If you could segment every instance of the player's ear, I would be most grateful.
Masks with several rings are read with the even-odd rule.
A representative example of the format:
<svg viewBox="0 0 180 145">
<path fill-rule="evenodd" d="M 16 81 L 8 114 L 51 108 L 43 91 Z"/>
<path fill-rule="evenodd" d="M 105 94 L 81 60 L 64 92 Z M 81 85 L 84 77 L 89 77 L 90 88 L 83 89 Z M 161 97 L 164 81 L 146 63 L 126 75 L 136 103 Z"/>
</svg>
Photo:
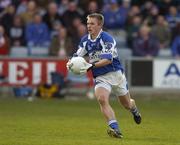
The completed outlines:
<svg viewBox="0 0 180 145">
<path fill-rule="evenodd" d="M 100 22 L 98 22 L 98 25 L 101 27 L 103 27 L 103 24 Z"/>
</svg>

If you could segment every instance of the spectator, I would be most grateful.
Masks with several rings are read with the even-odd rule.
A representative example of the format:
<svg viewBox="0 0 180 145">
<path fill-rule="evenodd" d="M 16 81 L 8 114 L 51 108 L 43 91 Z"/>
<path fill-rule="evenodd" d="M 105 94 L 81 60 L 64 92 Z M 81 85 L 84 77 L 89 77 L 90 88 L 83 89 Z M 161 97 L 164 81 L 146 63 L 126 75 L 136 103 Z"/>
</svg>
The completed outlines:
<svg viewBox="0 0 180 145">
<path fill-rule="evenodd" d="M 160 2 L 156 5 L 158 5 L 160 9 L 160 14 L 165 16 L 166 15 L 167 15 L 169 10 L 171 6 L 175 6 L 179 3 L 175 1 L 177 0 L 161 0 L 163 1 L 158 1 Z"/>
<path fill-rule="evenodd" d="M 142 18 L 139 16 L 134 16 L 132 19 L 132 23 L 130 23 L 127 27 L 127 44 L 129 48 L 132 48 L 132 42 L 134 39 L 134 38 L 138 36 L 138 33 L 140 28 L 142 24 Z"/>
<path fill-rule="evenodd" d="M 31 54 L 31 47 L 45 47 L 45 48 L 49 47 L 50 40 L 50 36 L 49 31 L 47 26 L 43 21 L 42 23 L 42 19 L 41 15 L 37 14 L 36 15 L 35 13 L 33 22 L 27 25 L 26 30 L 26 34 L 25 32 L 26 38 L 26 39 L 29 51 L 29 54 Z"/>
<path fill-rule="evenodd" d="M 0 13 L 4 11 L 11 3 L 12 5 L 12 0 L 0 0 Z"/>
<path fill-rule="evenodd" d="M 10 5 L 6 8 L 6 12 L 3 16 L 1 20 L 1 23 L 5 29 L 6 32 L 9 37 L 9 31 L 12 26 L 13 22 L 13 19 L 15 15 L 15 9 L 16 11 L 15 6 L 11 5 Z"/>
<path fill-rule="evenodd" d="M 61 21 L 60 15 L 58 13 L 58 7 L 56 3 L 54 2 L 52 2 L 48 4 L 48 10 L 44 16 L 43 15 L 43 20 L 47 25 L 50 31 L 53 29 L 53 25 L 55 21 Z"/>
<path fill-rule="evenodd" d="M 172 30 L 172 32 L 171 43 L 175 38 L 176 36 L 180 34 L 180 20 L 179 20 L 176 25 Z"/>
<path fill-rule="evenodd" d="M 72 54 L 72 50 L 73 50 L 72 46 L 72 42 L 71 38 L 67 35 L 67 31 L 66 28 L 61 27 L 59 30 L 59 31 L 58 35 L 54 36 L 51 42 L 50 47 L 50 51 L 49 51 L 51 56 L 58 56 L 62 57 L 71 56 Z"/>
<path fill-rule="evenodd" d="M 168 48 L 171 40 L 171 32 L 167 23 L 162 15 L 160 15 L 157 17 L 157 21 L 156 24 L 152 26 L 152 31 L 151 31 L 154 36 L 159 40 L 160 44 L 160 48 Z"/>
<path fill-rule="evenodd" d="M 79 43 L 80 42 L 80 38 L 81 38 L 87 33 L 87 29 L 85 25 L 83 24 L 79 26 L 77 30 L 78 31 L 77 35 L 79 39 Z"/>
<path fill-rule="evenodd" d="M 85 9 L 85 13 L 83 17 L 83 23 L 86 24 L 87 18 L 86 18 L 89 14 L 97 12 L 99 12 L 99 9 L 97 1 L 90 1 L 87 6 L 87 9 Z"/>
<path fill-rule="evenodd" d="M 152 8 L 154 5 L 152 1 L 146 1 L 141 7 L 141 12 L 143 16 L 143 20 L 144 19 L 149 15 L 150 15 L 150 12 Z"/>
<path fill-rule="evenodd" d="M 78 34 L 78 28 L 82 25 L 83 25 L 81 18 L 77 17 L 76 19 L 75 17 L 72 23 L 72 27 L 68 29 L 68 33 L 69 33 L 72 39 L 74 48 L 77 48 L 79 40 L 79 38 L 77 34 Z"/>
<path fill-rule="evenodd" d="M 132 6 L 128 12 L 127 17 L 126 23 L 126 27 L 132 24 L 132 19 L 133 21 L 134 16 L 141 16 L 141 14 L 139 6 L 135 5 L 133 6 Z"/>
<path fill-rule="evenodd" d="M 77 51 L 78 47 L 78 45 L 82 37 L 87 33 L 87 29 L 85 25 L 84 24 L 80 24 L 79 27 L 77 27 L 76 37 L 74 37 L 73 42 L 74 49 L 73 52 L 75 53 Z"/>
<path fill-rule="evenodd" d="M 81 38 L 83 38 L 81 37 L 87 33 L 87 31 L 86 26 L 82 23 L 81 19 L 78 17 L 79 18 L 75 18 L 73 21 L 73 23 L 71 29 L 69 29 L 69 33 L 72 39 L 74 50 L 75 53 L 78 48 L 79 43 Z"/>
<path fill-rule="evenodd" d="M 116 0 L 111 0 L 110 5 L 110 9 L 108 9 L 103 12 L 104 18 L 104 24 L 105 28 L 110 29 L 117 29 L 124 28 L 124 27 L 126 20 L 127 16 L 125 11 L 124 13 L 124 9 L 121 10 L 120 6 L 119 8 L 119 5 Z"/>
<path fill-rule="evenodd" d="M 178 22 L 176 28 L 177 33 L 176 34 L 174 37 L 171 49 L 173 57 L 180 59 L 180 22 Z"/>
<path fill-rule="evenodd" d="M 24 26 L 22 20 L 20 16 L 16 15 L 13 20 L 13 24 L 11 28 L 10 29 L 10 34 L 9 34 L 11 46 L 25 46 L 25 36 L 24 32 L 25 34 Z"/>
<path fill-rule="evenodd" d="M 167 16 L 166 17 L 167 22 L 168 22 L 171 29 L 172 31 L 174 29 L 177 23 L 180 19 L 180 14 L 178 14 L 177 8 L 175 6 L 171 6 L 169 9 L 169 12 Z"/>
<path fill-rule="evenodd" d="M 59 28 L 60 29 L 63 27 L 61 23 L 62 22 L 56 21 L 54 21 L 51 32 L 49 33 L 51 33 L 50 36 L 51 40 L 54 36 L 57 36 L 59 32 Z"/>
<path fill-rule="evenodd" d="M 158 14 L 159 16 L 159 11 L 157 7 L 155 6 L 153 6 L 150 10 L 149 15 L 146 16 L 148 17 L 145 17 L 143 24 L 146 25 L 150 26 L 150 27 L 154 25 L 155 25 L 155 24 L 157 20 Z"/>
<path fill-rule="evenodd" d="M 0 55 L 8 55 L 9 53 L 9 43 L 7 35 L 6 36 L 4 28 L 1 24 L 0 27 Z"/>
<path fill-rule="evenodd" d="M 69 3 L 69 0 L 61 0 L 61 2 L 58 8 L 58 12 L 61 17 L 63 15 L 65 11 L 67 11 Z"/>
<path fill-rule="evenodd" d="M 131 6 L 131 0 L 122 0 L 122 3 L 120 7 L 121 8 L 121 12 L 122 10 L 125 16 L 126 14 L 126 18 L 127 16 Z"/>
<path fill-rule="evenodd" d="M 96 3 L 97 3 L 98 9 L 100 11 L 102 9 L 103 3 L 104 0 L 76 0 L 78 1 L 78 5 L 80 8 L 81 9 L 84 11 L 86 11 L 88 8 L 88 6 L 91 2 L 92 1 Z"/>
<path fill-rule="evenodd" d="M 78 17 L 81 18 L 81 15 L 79 11 L 78 10 L 76 2 L 72 1 L 70 2 L 69 3 L 68 8 L 65 12 L 62 17 L 63 21 L 64 24 L 67 29 L 70 29 L 68 28 L 72 27 L 72 23 L 74 19 Z"/>
<path fill-rule="evenodd" d="M 27 11 L 26 11 L 22 13 L 20 13 L 20 15 L 22 19 L 24 24 L 26 25 L 32 22 L 33 21 L 33 17 L 37 12 L 38 11 L 37 8 L 36 2 L 32 0 L 31 0 L 29 1 L 28 2 L 27 7 Z"/>
<path fill-rule="evenodd" d="M 172 48 L 172 53 L 173 57 L 180 59 L 180 35 L 176 36 L 173 42 L 172 46 L 171 50 Z"/>
<path fill-rule="evenodd" d="M 136 56 L 141 56 L 149 58 L 150 57 L 156 56 L 158 55 L 159 47 L 159 42 L 156 38 L 151 35 L 150 34 L 150 29 L 149 27 L 144 25 L 144 26 L 141 27 L 139 31 L 139 35 L 133 40 L 133 46 L 132 51 L 133 49 L 133 55 Z"/>
<path fill-rule="evenodd" d="M 28 0 L 22 0 L 21 2 L 17 7 L 16 14 L 18 15 L 22 13 L 25 13 L 27 9 L 28 5 L 27 7 L 28 3 Z"/>
</svg>

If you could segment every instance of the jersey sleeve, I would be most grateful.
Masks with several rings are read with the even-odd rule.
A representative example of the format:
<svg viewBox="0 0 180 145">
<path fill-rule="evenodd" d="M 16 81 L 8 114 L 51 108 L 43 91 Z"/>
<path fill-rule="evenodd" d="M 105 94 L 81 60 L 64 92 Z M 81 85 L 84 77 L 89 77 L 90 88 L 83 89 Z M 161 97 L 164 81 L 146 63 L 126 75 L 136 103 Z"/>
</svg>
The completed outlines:
<svg viewBox="0 0 180 145">
<path fill-rule="evenodd" d="M 77 52 L 73 55 L 76 56 L 81 56 L 82 57 L 86 55 L 87 53 L 87 51 L 85 47 L 86 47 L 86 44 L 87 42 L 85 37 L 83 37 L 80 42 L 78 48 Z"/>
<path fill-rule="evenodd" d="M 102 49 L 102 54 L 101 52 L 100 56 L 101 59 L 105 59 L 112 60 L 116 55 L 116 50 L 115 46 L 116 48 L 116 43 L 114 39 L 111 37 L 113 36 L 107 35 L 105 36 L 104 36 L 100 43 L 101 43 L 101 44 L 103 48 Z"/>
</svg>

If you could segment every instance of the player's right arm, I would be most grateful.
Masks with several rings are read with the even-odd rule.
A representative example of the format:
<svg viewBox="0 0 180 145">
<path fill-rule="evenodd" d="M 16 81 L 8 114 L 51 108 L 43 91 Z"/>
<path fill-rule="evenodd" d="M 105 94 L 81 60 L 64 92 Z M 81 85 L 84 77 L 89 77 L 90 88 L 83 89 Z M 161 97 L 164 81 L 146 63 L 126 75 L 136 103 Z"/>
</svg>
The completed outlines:
<svg viewBox="0 0 180 145">
<path fill-rule="evenodd" d="M 87 54 L 86 45 L 88 37 L 86 34 L 84 37 L 83 36 L 79 44 L 77 52 L 72 56 L 78 56 L 82 57 L 86 55 Z"/>
<path fill-rule="evenodd" d="M 86 55 L 87 53 L 86 49 L 85 48 L 87 41 L 87 35 L 85 35 L 81 40 L 79 44 L 77 52 L 73 54 L 73 57 L 77 57 L 78 56 L 82 57 Z M 66 67 L 67 65 L 68 70 L 71 66 L 71 59 L 68 60 L 70 61 L 68 61 Z"/>
</svg>

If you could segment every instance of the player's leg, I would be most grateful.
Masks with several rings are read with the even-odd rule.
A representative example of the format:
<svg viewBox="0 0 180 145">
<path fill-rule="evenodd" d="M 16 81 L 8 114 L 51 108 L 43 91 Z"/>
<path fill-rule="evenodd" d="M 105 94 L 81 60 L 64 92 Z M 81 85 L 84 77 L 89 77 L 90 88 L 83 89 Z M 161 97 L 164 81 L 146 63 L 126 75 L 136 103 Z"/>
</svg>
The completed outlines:
<svg viewBox="0 0 180 145">
<path fill-rule="evenodd" d="M 120 81 L 119 85 L 113 86 L 113 89 L 115 94 L 119 99 L 119 100 L 123 106 L 133 114 L 135 122 L 138 124 L 142 123 L 141 122 L 141 115 L 138 110 L 134 99 L 132 99 L 129 92 L 127 83 L 125 75 L 121 73 L 119 73 L 118 75 L 117 73 L 117 78 L 119 74 L 120 79 L 121 77 L 121 83 Z"/>
<path fill-rule="evenodd" d="M 135 100 L 130 97 L 130 93 L 128 92 L 127 91 L 126 95 L 121 96 L 117 97 L 119 98 L 119 100 L 123 106 L 133 114 L 134 119 L 137 124 L 140 124 L 141 122 L 141 115 L 137 108 L 135 101 Z"/>
<path fill-rule="evenodd" d="M 113 110 L 109 103 L 109 100 L 110 90 L 103 87 L 97 86 L 95 88 L 95 95 L 100 105 L 101 112 L 102 112 L 105 117 L 109 127 L 108 132 L 109 135 L 113 137 L 122 138 L 122 134 L 120 132 L 117 120 L 116 120 L 114 111 Z"/>
<path fill-rule="evenodd" d="M 113 110 L 109 103 L 109 98 L 110 92 L 106 89 L 102 87 L 99 87 L 95 89 L 95 95 L 100 105 L 101 112 L 102 112 L 105 117 L 107 121 L 112 120 L 116 119 L 115 118 L 115 115 Z"/>
</svg>

